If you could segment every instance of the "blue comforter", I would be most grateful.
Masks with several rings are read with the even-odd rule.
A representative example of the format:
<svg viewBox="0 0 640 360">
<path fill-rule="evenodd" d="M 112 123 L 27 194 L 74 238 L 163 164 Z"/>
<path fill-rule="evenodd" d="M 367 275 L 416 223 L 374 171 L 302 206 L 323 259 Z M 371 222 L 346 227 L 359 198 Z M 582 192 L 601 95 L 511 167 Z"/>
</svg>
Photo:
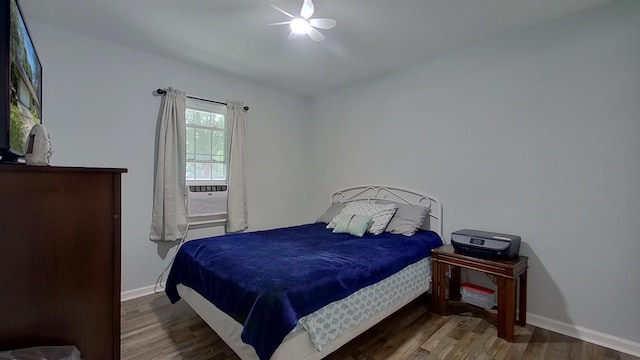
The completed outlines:
<svg viewBox="0 0 640 360">
<path fill-rule="evenodd" d="M 166 283 L 166 293 L 173 304 L 179 300 L 176 285 L 180 283 L 192 288 L 220 309 L 244 325 L 241 337 L 244 342 L 253 346 L 261 360 L 269 359 L 288 333 L 296 326 L 298 319 L 315 311 L 332 302 L 343 298 L 362 288 L 377 282 L 430 255 L 431 249 L 443 245 L 437 234 L 429 231 L 421 231 L 410 237 L 385 233 L 376 236 L 368 234 L 360 238 L 347 234 L 335 234 L 322 223 L 317 223 L 270 230 L 239 234 L 234 234 L 186 242 L 178 252 Z"/>
</svg>

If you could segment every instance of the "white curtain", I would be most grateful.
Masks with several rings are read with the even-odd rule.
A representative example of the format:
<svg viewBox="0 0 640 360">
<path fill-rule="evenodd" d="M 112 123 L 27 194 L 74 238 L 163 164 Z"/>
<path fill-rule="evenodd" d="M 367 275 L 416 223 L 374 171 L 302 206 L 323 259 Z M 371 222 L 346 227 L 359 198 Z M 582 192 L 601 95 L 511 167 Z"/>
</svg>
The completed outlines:
<svg viewBox="0 0 640 360">
<path fill-rule="evenodd" d="M 227 153 L 229 157 L 228 172 L 227 215 L 227 219 L 226 232 L 236 232 L 245 230 L 248 226 L 247 197 L 245 178 L 244 151 L 245 136 L 244 113 L 244 104 L 239 102 L 227 101 L 227 118 L 228 140 Z"/>
<path fill-rule="evenodd" d="M 154 192 L 150 240 L 157 241 L 173 241 L 180 240 L 185 236 L 188 224 L 188 216 L 186 206 L 186 139 L 185 120 L 186 94 L 176 89 L 168 88 L 162 99 L 158 121 L 159 125 L 154 183 Z"/>
</svg>

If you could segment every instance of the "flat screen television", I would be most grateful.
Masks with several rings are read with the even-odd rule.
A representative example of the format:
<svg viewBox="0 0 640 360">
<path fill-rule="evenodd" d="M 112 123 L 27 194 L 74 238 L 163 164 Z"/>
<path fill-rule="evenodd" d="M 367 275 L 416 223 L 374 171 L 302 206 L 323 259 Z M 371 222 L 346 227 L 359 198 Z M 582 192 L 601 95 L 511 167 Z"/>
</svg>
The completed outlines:
<svg viewBox="0 0 640 360">
<path fill-rule="evenodd" d="M 26 140 L 33 125 L 42 123 L 41 111 L 42 107 L 42 67 L 31 39 L 17 0 L 1 0 L 0 5 L 0 75 L 0 162 L 21 162 L 24 157 Z"/>
</svg>

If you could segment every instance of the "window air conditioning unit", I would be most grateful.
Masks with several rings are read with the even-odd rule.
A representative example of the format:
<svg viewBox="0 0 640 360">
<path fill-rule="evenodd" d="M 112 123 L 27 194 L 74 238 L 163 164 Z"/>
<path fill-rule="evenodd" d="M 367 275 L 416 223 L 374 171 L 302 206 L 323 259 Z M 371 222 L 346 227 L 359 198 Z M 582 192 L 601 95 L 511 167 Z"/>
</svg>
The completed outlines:
<svg viewBox="0 0 640 360">
<path fill-rule="evenodd" d="M 203 227 L 225 225 L 227 214 L 227 185 L 188 185 L 188 207 L 190 227 Z"/>
</svg>

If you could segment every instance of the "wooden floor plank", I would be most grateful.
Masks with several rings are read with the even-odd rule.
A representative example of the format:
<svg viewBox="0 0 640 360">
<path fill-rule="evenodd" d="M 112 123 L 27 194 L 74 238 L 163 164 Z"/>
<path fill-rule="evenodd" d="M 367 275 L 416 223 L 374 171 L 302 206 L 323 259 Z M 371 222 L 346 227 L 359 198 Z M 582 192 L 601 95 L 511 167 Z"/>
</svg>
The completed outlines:
<svg viewBox="0 0 640 360">
<path fill-rule="evenodd" d="M 424 360 L 431 359 L 454 360 L 479 360 L 500 359 L 529 360 L 552 359 L 640 360 L 639 358 L 529 325 L 515 328 L 515 341 L 510 343 L 498 338 L 495 325 L 480 317 L 458 315 L 440 316 L 429 312 L 426 299 L 421 297 L 328 356 L 327 360 Z M 163 292 L 123 302 L 121 312 L 121 360 L 155 360 L 159 359 L 194 360 L 239 360 L 237 356 L 203 320 L 183 301 L 171 305 Z"/>
</svg>

